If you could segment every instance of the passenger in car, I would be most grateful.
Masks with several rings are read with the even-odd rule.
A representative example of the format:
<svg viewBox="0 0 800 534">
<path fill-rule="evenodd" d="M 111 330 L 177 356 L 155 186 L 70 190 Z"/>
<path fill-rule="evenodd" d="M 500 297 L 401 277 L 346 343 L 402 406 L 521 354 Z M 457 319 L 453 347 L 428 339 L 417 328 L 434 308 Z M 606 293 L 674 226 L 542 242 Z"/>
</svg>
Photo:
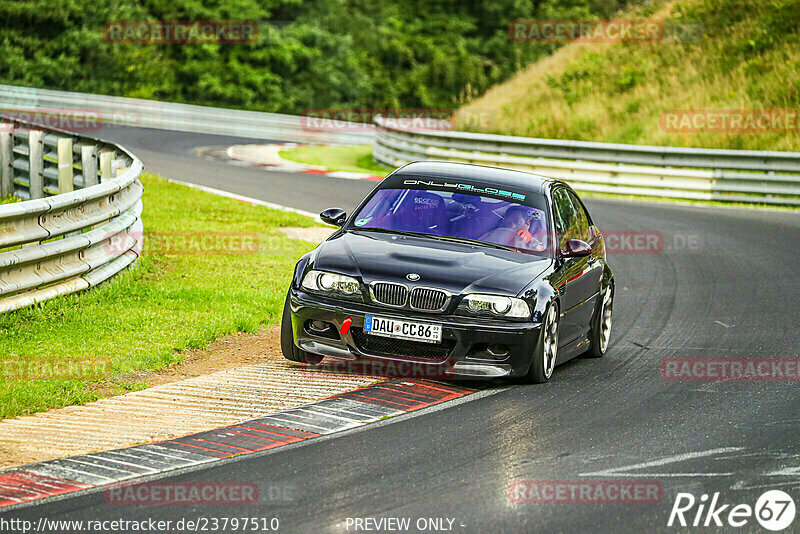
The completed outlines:
<svg viewBox="0 0 800 534">
<path fill-rule="evenodd" d="M 541 211 L 534 208 L 516 205 L 511 207 L 506 210 L 501 226 L 481 236 L 481 240 L 498 244 L 511 246 L 520 249 L 542 251 L 545 246 L 543 240 L 546 233 L 543 228 Z M 531 223 L 535 221 L 539 222 L 534 229 Z M 535 236 L 530 230 L 534 230 Z"/>
<path fill-rule="evenodd" d="M 528 231 L 532 239 L 529 243 L 529 248 L 536 251 L 544 251 L 547 245 L 547 229 L 544 217 L 544 212 L 536 208 L 532 208 L 533 212 Z"/>
</svg>

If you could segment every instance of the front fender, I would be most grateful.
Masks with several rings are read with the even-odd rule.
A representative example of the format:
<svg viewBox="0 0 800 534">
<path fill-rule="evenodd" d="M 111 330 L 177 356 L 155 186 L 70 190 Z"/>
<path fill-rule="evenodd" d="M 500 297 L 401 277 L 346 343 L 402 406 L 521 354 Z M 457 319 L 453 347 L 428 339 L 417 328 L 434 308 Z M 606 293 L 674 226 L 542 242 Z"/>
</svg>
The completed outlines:
<svg viewBox="0 0 800 534">
<path fill-rule="evenodd" d="M 528 285 L 519 295 L 522 298 L 528 303 L 532 311 L 532 320 L 535 322 L 541 322 L 544 318 L 544 314 L 549 303 L 557 299 L 557 292 L 547 279 L 539 279 Z"/>
<path fill-rule="evenodd" d="M 303 276 L 306 271 L 306 268 L 312 260 L 315 253 L 316 249 L 307 253 L 300 257 L 295 266 L 294 272 L 291 284 L 291 287 L 298 289 L 300 288 Z"/>
</svg>

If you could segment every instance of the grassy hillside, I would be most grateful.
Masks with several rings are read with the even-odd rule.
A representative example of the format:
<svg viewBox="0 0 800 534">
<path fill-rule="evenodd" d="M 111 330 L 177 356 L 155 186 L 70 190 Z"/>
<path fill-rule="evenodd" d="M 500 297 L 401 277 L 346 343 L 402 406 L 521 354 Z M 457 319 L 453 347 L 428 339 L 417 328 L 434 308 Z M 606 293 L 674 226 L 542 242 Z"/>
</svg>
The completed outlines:
<svg viewBox="0 0 800 534">
<path fill-rule="evenodd" d="M 657 3 L 622 14 L 620 18 L 670 19 L 674 21 L 699 21 L 704 32 L 700 39 L 686 40 L 669 37 L 657 42 L 603 43 L 571 43 L 520 72 L 508 82 L 497 86 L 461 110 L 457 128 L 514 135 L 641 144 L 743 149 L 800 150 L 800 136 L 797 114 L 794 129 L 772 132 L 748 133 L 725 132 L 670 133 L 660 126 L 662 114 L 671 110 L 763 110 L 782 109 L 800 112 L 800 31 L 798 27 L 800 0 L 687 0 L 679 2 Z M 480 126 L 466 119 L 476 114 L 492 118 Z"/>
</svg>

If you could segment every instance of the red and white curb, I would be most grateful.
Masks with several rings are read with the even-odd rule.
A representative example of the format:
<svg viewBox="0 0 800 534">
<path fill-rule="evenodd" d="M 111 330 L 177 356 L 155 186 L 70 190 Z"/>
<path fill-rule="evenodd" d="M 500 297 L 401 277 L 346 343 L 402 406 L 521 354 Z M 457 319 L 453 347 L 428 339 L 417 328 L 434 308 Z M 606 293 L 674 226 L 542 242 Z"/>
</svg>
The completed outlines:
<svg viewBox="0 0 800 534">
<path fill-rule="evenodd" d="M 477 390 L 454 385 L 420 379 L 393 379 L 331 397 L 320 401 L 229 426 L 156 443 L 29 464 L 0 472 L 0 507 L 12 506 L 40 499 L 117 483 L 140 477 L 216 461 L 238 455 L 250 454 L 358 427 L 469 395 Z"/>
<path fill-rule="evenodd" d="M 196 151 L 196 156 L 237 166 L 260 168 L 269 171 L 276 171 L 318 175 L 342 179 L 355 180 L 382 181 L 383 177 L 378 175 L 345 171 L 329 171 L 319 166 L 307 165 L 286 160 L 280 157 L 279 151 L 289 148 L 293 148 L 305 145 L 294 143 L 285 144 L 257 145 L 242 145 L 207 147 L 201 148 Z"/>
<path fill-rule="evenodd" d="M 379 181 L 384 180 L 382 176 L 354 172 L 342 171 L 329 171 L 308 169 L 310 170 L 306 170 L 296 171 L 305 174 L 314 174 L 337 178 L 356 180 Z"/>
</svg>

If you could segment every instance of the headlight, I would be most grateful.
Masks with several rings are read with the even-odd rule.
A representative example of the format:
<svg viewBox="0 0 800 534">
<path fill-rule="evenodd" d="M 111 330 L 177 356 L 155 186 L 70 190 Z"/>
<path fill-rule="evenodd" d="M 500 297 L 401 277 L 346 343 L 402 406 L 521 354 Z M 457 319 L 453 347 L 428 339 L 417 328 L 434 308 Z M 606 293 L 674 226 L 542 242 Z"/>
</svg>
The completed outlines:
<svg viewBox="0 0 800 534">
<path fill-rule="evenodd" d="M 525 318 L 530 316 L 530 309 L 524 300 L 518 298 L 493 295 L 474 294 L 470 294 L 463 299 L 467 306 L 471 311 L 479 313 L 484 312 L 489 312 L 495 315 L 519 318 Z"/>
<path fill-rule="evenodd" d="M 333 292 L 337 292 L 346 295 L 353 295 L 359 292 L 359 282 L 355 278 L 339 274 L 313 270 L 310 270 L 305 276 L 301 284 L 303 288 L 310 290 Z"/>
</svg>

